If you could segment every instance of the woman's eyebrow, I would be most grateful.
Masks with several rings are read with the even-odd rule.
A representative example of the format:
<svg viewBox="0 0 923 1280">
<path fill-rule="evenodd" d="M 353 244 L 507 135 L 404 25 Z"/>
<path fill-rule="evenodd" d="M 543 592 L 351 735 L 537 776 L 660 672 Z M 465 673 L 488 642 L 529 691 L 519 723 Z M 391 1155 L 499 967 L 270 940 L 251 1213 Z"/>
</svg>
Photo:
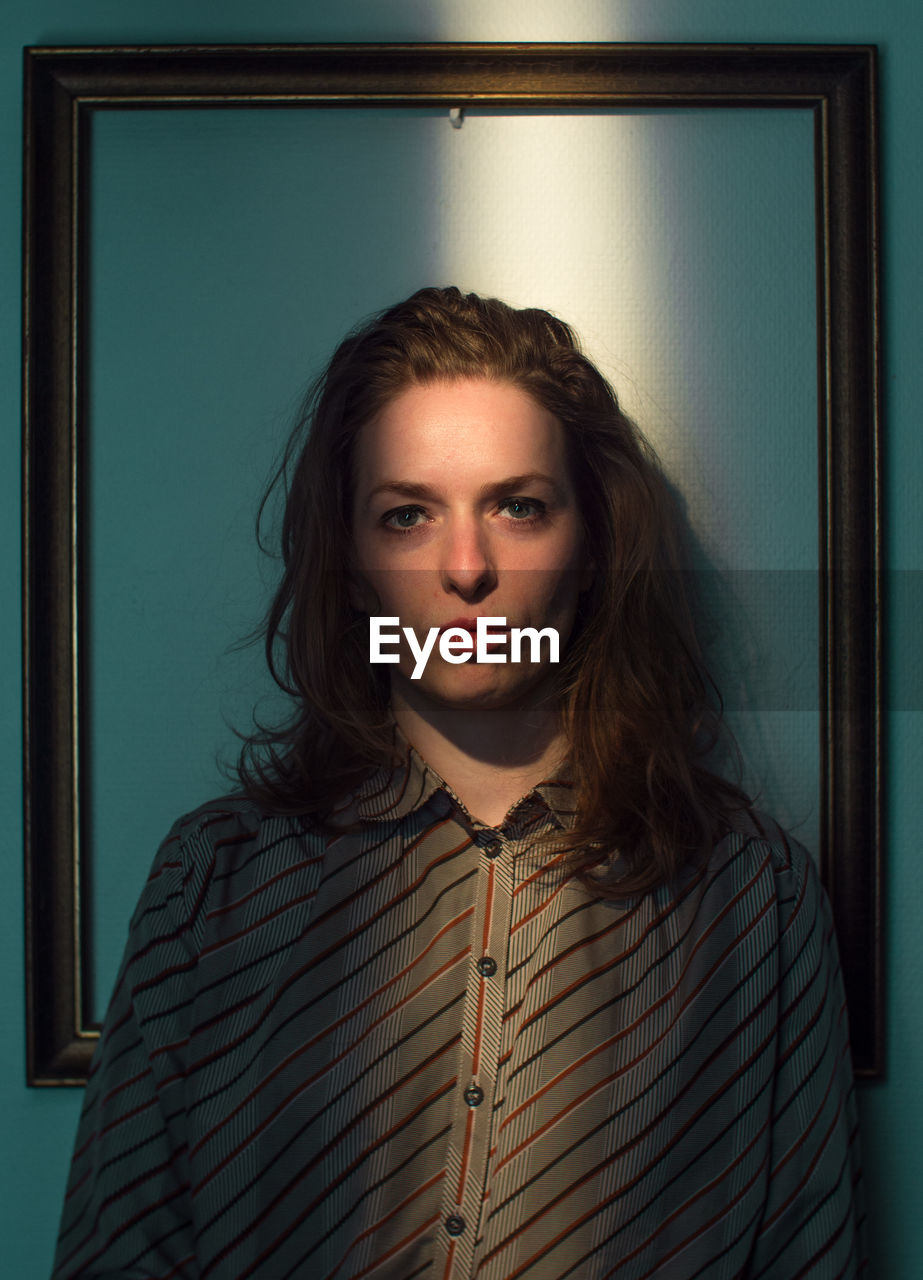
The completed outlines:
<svg viewBox="0 0 923 1280">
<path fill-rule="evenodd" d="M 507 477 L 482 487 L 481 496 L 490 496 L 508 494 L 531 487 L 536 484 L 543 484 L 551 489 L 556 499 L 560 500 L 562 496 L 562 490 L 559 481 L 547 473 L 535 472 L 530 472 Z"/>
<path fill-rule="evenodd" d="M 435 491 L 425 484 L 404 480 L 397 479 L 383 482 L 371 490 L 367 496 L 365 504 L 368 507 L 376 496 L 383 493 L 391 493 L 402 496 L 430 500 L 436 499 L 437 495 Z"/>
<path fill-rule="evenodd" d="M 491 497 L 509 494 L 536 484 L 544 484 L 551 489 L 556 499 L 560 500 L 562 494 L 559 482 L 549 474 L 537 472 L 529 472 L 503 478 L 483 486 L 478 494 L 480 498 Z M 395 479 L 383 482 L 369 492 L 365 504 L 367 508 L 376 496 L 385 493 L 423 500 L 440 501 L 443 495 L 425 484 L 408 480 Z"/>
</svg>

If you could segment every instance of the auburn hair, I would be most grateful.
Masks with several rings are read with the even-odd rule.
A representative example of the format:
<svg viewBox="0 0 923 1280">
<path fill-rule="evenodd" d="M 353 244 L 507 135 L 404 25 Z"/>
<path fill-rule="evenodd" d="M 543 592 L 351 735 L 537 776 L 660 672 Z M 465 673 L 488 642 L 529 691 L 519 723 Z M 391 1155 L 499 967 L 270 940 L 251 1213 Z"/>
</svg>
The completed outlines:
<svg viewBox="0 0 923 1280">
<path fill-rule="evenodd" d="M 720 702 L 701 660 L 684 583 L 677 509 L 654 452 L 620 407 L 612 388 L 581 350 L 572 328 L 543 309 L 514 309 L 501 301 L 449 288 L 426 288 L 379 314 L 345 339 L 309 392 L 259 515 L 278 485 L 285 487 L 281 533 L 282 577 L 261 629 L 272 678 L 292 700 L 292 713 L 284 725 L 257 727 L 244 741 L 236 772 L 245 794 L 270 811 L 309 814 L 322 824 L 371 771 L 395 760 L 387 672 L 369 662 L 367 618 L 351 604 L 350 577 L 354 450 L 358 432 L 406 387 L 476 377 L 508 382 L 522 389 L 560 421 L 595 569 L 591 587 L 583 594 L 560 668 L 561 708 L 576 788 L 577 823 L 554 847 L 567 853 L 575 873 L 594 891 L 619 897 L 669 882 L 687 862 L 706 855 L 748 797 L 704 764 L 720 732 Z M 618 853 L 628 873 L 612 889 L 588 871 Z"/>
</svg>

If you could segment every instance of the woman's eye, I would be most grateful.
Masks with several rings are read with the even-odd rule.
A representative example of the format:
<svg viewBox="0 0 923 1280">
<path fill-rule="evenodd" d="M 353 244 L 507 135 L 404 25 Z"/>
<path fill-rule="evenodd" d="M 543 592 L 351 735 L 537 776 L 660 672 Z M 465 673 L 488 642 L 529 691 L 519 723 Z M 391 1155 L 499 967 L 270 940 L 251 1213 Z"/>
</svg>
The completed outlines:
<svg viewBox="0 0 923 1280">
<path fill-rule="evenodd" d="M 545 504 L 537 500 L 512 498 L 506 500 L 501 504 L 502 508 L 510 514 L 514 520 L 521 521 L 538 518 L 546 512 Z"/>
<path fill-rule="evenodd" d="M 393 510 L 385 514 L 382 518 L 382 523 L 391 528 L 401 530 L 414 528 L 425 519 L 425 514 L 420 507 L 409 506 Z"/>
</svg>

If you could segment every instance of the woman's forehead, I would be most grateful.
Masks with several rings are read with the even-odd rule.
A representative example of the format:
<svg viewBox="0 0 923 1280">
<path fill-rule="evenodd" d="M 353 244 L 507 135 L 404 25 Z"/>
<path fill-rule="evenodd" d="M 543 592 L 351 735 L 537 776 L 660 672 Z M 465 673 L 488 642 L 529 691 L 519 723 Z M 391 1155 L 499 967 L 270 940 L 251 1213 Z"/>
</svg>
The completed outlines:
<svg viewBox="0 0 923 1280">
<path fill-rule="evenodd" d="M 490 469 L 512 474 L 548 470 L 559 474 L 565 465 L 564 432 L 557 418 L 521 388 L 511 383 L 484 379 L 468 379 L 451 382 L 410 386 L 390 400 L 375 418 L 360 430 L 355 453 L 358 484 L 381 483 L 381 474 L 399 469 L 438 477 L 446 484 L 454 478 Z"/>
</svg>

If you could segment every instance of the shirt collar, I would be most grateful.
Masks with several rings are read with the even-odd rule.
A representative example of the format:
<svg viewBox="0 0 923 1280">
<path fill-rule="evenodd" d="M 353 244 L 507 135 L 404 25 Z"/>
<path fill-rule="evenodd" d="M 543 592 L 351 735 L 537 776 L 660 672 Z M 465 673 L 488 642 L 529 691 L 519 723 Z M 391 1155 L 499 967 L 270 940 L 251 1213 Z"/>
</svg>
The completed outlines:
<svg viewBox="0 0 923 1280">
<path fill-rule="evenodd" d="M 360 785 L 356 797 L 358 815 L 364 822 L 399 820 L 421 808 L 440 791 L 464 809 L 451 788 L 420 755 L 395 725 L 395 746 L 402 756 L 397 763 L 377 769 Z M 515 810 L 537 798 L 553 815 L 563 829 L 573 828 L 576 816 L 576 800 L 570 762 L 563 762 L 550 777 L 541 781 L 514 806 Z"/>
</svg>

